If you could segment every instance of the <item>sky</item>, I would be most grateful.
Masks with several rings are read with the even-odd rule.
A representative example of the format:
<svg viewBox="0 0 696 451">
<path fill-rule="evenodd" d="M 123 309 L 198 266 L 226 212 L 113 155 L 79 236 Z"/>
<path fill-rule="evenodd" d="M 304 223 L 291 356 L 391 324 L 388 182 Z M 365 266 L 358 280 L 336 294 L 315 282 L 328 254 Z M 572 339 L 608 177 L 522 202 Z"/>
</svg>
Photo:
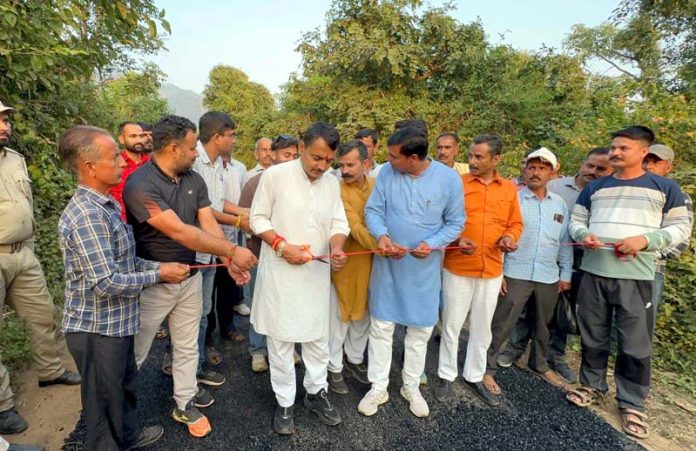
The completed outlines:
<svg viewBox="0 0 696 451">
<path fill-rule="evenodd" d="M 167 81 L 179 87 L 201 93 L 206 85 L 209 71 L 217 64 L 231 65 L 244 71 L 252 81 L 263 83 L 273 94 L 278 93 L 292 72 L 300 72 L 301 56 L 294 50 L 303 33 L 324 27 L 326 14 L 332 2 L 328 0 L 157 0 L 156 5 L 166 11 L 166 19 L 171 23 L 172 33 L 164 39 L 167 50 L 147 59 L 156 63 L 167 75 Z M 466 23 L 480 19 L 491 43 L 503 42 L 519 49 L 536 50 L 543 46 L 561 48 L 563 40 L 574 24 L 598 25 L 609 17 L 619 0 L 462 0 L 453 2 L 457 9 L 451 14 L 461 22 Z M 426 4 L 441 7 L 442 1 L 430 0 Z"/>
</svg>

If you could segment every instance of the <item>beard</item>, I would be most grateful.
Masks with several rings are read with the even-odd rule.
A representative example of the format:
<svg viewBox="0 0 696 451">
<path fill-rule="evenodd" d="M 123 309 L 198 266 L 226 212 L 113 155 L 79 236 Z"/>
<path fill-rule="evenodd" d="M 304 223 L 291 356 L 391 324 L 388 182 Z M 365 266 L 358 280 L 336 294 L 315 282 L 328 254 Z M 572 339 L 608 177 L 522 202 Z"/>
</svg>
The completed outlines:
<svg viewBox="0 0 696 451">
<path fill-rule="evenodd" d="M 8 144 L 9 144 L 10 139 L 9 135 L 8 137 L 0 137 L 0 148 L 2 148 Z"/>
<path fill-rule="evenodd" d="M 143 152 L 144 148 L 144 144 L 127 145 L 128 144 L 124 145 L 125 149 L 130 152 L 137 153 Z"/>
</svg>

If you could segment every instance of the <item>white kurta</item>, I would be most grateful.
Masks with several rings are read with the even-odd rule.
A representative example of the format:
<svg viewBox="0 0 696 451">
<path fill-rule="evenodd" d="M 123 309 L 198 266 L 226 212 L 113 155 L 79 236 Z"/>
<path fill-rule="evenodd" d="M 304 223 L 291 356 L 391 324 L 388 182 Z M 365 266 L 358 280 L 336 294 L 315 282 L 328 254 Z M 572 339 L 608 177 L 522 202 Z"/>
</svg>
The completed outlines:
<svg viewBox="0 0 696 451">
<path fill-rule="evenodd" d="M 286 238 L 288 243 L 296 245 L 310 244 L 312 255 L 325 255 L 329 253 L 330 238 L 337 234 L 348 235 L 350 231 L 341 199 L 338 179 L 327 173 L 312 183 L 304 172 L 300 159 L 268 168 L 264 173 L 252 203 L 250 222 L 251 227 L 256 235 L 272 230 Z M 307 342 L 322 339 L 328 339 L 330 314 L 330 265 L 315 260 L 303 265 L 291 265 L 277 255 L 265 241 L 261 250 L 252 306 L 251 321 L 256 331 L 282 341 L 295 342 Z"/>
</svg>

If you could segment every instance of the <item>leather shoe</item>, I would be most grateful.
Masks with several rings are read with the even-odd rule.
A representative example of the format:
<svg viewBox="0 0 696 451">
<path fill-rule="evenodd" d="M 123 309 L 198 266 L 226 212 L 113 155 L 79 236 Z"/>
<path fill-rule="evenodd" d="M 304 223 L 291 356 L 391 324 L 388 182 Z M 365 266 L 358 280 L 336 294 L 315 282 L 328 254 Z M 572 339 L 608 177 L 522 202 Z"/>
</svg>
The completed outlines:
<svg viewBox="0 0 696 451">
<path fill-rule="evenodd" d="M 501 404 L 501 400 L 500 396 L 496 396 L 488 390 L 482 382 L 477 382 L 473 383 L 465 380 L 465 384 L 469 390 L 475 394 L 483 401 L 487 404 L 491 406 L 496 406 Z"/>
<path fill-rule="evenodd" d="M 0 434 L 14 434 L 22 432 L 28 428 L 28 424 L 24 418 L 17 412 L 15 408 L 10 408 L 10 409 L 0 412 Z"/>
<path fill-rule="evenodd" d="M 78 385 L 82 382 L 79 373 L 65 370 L 63 374 L 55 379 L 44 381 L 39 381 L 38 383 L 39 387 L 45 387 L 58 384 L 65 385 Z"/>
<path fill-rule="evenodd" d="M 276 410 L 273 422 L 273 428 L 276 433 L 283 435 L 289 435 L 295 432 L 294 418 L 293 417 L 294 406 L 286 407 L 278 406 Z"/>
<path fill-rule="evenodd" d="M 158 441 L 163 435 L 164 431 L 162 426 L 157 425 L 143 428 L 139 431 L 136 437 L 136 441 L 134 445 L 127 449 L 130 451 L 131 450 L 143 448 L 151 445 Z"/>
</svg>

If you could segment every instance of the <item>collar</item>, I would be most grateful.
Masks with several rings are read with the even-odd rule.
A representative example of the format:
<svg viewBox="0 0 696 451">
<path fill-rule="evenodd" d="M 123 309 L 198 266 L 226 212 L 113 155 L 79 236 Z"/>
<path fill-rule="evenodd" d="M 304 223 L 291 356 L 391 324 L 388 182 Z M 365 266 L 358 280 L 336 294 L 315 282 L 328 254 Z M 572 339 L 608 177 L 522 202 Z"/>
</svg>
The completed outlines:
<svg viewBox="0 0 696 451">
<path fill-rule="evenodd" d="M 198 143 L 197 148 L 199 155 L 197 158 L 202 162 L 202 164 L 210 166 L 215 167 L 219 164 L 222 164 L 222 160 L 220 156 L 213 162 L 211 162 L 210 158 L 205 149 L 202 143 L 199 140 Z"/>
<path fill-rule="evenodd" d="M 484 184 L 480 177 L 475 176 L 469 172 L 470 173 L 467 173 L 462 176 L 465 183 L 471 183 L 475 181 L 480 182 L 478 183 Z M 494 176 L 491 182 L 496 182 L 500 184 L 502 184 L 503 180 L 497 170 L 495 171 L 494 172 Z"/>
<path fill-rule="evenodd" d="M 525 187 L 520 190 L 521 195 L 526 198 L 529 199 L 534 198 L 538 199 L 538 198 L 525 184 Z M 547 199 L 551 198 L 551 191 L 550 191 L 547 186 L 546 190 L 546 194 L 544 198 Z"/>
<path fill-rule="evenodd" d="M 121 151 L 121 155 L 129 166 L 132 165 L 141 165 L 147 162 L 150 158 L 147 154 L 143 153 L 141 157 L 141 162 L 139 163 L 134 160 L 130 158 L 125 150 Z"/>
<path fill-rule="evenodd" d="M 110 204 L 114 208 L 117 204 L 116 200 L 111 196 L 107 196 L 89 187 L 83 185 L 79 185 L 74 195 L 80 195 L 85 196 L 93 200 L 99 204 L 104 205 Z"/>
</svg>

